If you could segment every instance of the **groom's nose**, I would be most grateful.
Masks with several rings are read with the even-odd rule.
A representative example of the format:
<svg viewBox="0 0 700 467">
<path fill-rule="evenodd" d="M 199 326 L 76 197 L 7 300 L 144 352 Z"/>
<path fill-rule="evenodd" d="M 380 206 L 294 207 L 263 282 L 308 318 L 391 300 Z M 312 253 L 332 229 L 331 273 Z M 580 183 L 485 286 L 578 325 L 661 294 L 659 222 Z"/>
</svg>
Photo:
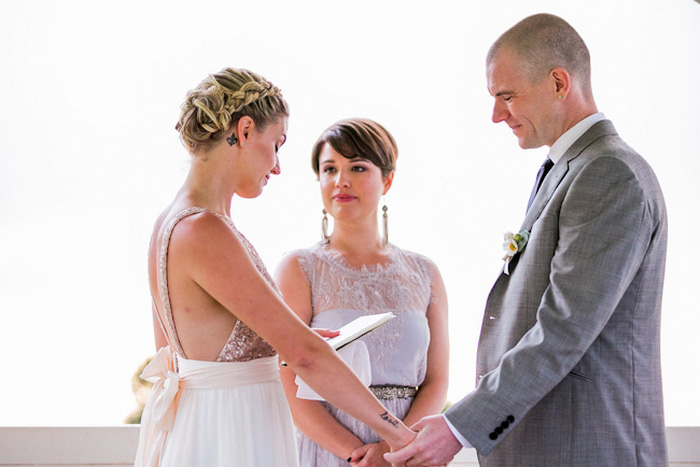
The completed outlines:
<svg viewBox="0 0 700 467">
<path fill-rule="evenodd" d="M 509 113 L 506 107 L 506 103 L 501 100 L 500 98 L 496 98 L 495 101 L 492 114 L 492 120 L 495 124 L 503 121 L 507 119 Z"/>
</svg>

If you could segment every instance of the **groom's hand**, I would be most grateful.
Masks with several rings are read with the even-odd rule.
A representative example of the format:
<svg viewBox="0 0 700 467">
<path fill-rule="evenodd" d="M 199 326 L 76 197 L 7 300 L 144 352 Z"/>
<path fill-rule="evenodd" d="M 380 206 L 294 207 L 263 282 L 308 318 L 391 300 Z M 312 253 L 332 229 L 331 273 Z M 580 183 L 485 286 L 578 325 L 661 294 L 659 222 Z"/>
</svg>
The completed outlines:
<svg viewBox="0 0 700 467">
<path fill-rule="evenodd" d="M 394 465 L 411 467 L 416 466 L 440 466 L 448 464 L 463 447 L 451 432 L 442 415 L 434 415 L 422 419 L 410 428 L 418 431 L 416 438 L 408 445 L 394 452 L 385 454 L 384 459 Z"/>
</svg>

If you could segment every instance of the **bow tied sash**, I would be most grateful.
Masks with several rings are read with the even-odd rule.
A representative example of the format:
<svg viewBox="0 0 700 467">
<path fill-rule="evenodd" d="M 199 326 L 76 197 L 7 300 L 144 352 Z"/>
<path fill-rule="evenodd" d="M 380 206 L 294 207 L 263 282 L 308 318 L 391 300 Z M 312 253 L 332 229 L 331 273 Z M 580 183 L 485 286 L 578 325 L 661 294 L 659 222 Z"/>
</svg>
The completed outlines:
<svg viewBox="0 0 700 467">
<path fill-rule="evenodd" d="M 173 428 L 181 389 L 227 389 L 254 384 L 273 382 L 280 382 L 277 356 L 265 357 L 243 362 L 217 362 L 190 360 L 179 357 L 168 346 L 159 350 L 150 363 L 146 366 L 141 374 L 141 378 L 154 384 L 142 418 L 148 418 L 156 429 L 167 432 Z M 176 360 L 178 369 L 174 369 Z"/>
<path fill-rule="evenodd" d="M 136 460 L 135 467 L 156 467 L 160 465 L 167 437 L 175 425 L 175 420 L 182 390 L 195 389 L 230 389 L 254 384 L 269 383 L 279 384 L 280 380 L 277 357 L 273 356 L 260 358 L 244 362 L 217 362 L 190 360 L 177 356 L 169 346 L 159 350 L 150 363 L 146 366 L 141 374 L 141 378 L 154 384 L 142 416 L 142 426 Z"/>
<path fill-rule="evenodd" d="M 180 385 L 180 377 L 174 366 L 175 358 L 175 354 L 171 351 L 170 347 L 164 347 L 159 350 L 148 365 L 144 369 L 140 377 L 145 380 L 154 384 L 151 393 L 151 414 L 152 420 L 158 430 L 169 431 L 173 428 L 177 406 L 177 398 Z"/>
</svg>

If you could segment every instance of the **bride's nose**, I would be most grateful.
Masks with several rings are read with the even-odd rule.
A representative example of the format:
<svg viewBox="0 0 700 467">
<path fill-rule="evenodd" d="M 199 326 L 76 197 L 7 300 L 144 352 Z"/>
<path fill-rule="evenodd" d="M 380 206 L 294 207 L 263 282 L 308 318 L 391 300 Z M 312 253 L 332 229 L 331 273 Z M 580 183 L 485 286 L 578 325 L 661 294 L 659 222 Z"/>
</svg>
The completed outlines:
<svg viewBox="0 0 700 467">
<path fill-rule="evenodd" d="M 276 164 L 271 171 L 271 173 L 275 175 L 279 175 L 281 173 L 281 169 L 279 161 L 279 159 L 277 159 L 276 162 Z"/>
</svg>

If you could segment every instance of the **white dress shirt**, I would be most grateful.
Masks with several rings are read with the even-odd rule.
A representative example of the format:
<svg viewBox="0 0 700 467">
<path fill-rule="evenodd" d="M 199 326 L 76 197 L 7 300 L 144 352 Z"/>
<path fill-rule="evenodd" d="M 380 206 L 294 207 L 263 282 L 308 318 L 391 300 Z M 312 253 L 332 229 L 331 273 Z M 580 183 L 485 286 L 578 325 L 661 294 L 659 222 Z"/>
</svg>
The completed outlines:
<svg viewBox="0 0 700 467">
<path fill-rule="evenodd" d="M 573 144 L 577 140 L 596 123 L 605 119 L 604 113 L 598 112 L 583 119 L 559 137 L 550 148 L 549 156 L 548 157 L 556 164 L 563 155 Z"/>
</svg>

